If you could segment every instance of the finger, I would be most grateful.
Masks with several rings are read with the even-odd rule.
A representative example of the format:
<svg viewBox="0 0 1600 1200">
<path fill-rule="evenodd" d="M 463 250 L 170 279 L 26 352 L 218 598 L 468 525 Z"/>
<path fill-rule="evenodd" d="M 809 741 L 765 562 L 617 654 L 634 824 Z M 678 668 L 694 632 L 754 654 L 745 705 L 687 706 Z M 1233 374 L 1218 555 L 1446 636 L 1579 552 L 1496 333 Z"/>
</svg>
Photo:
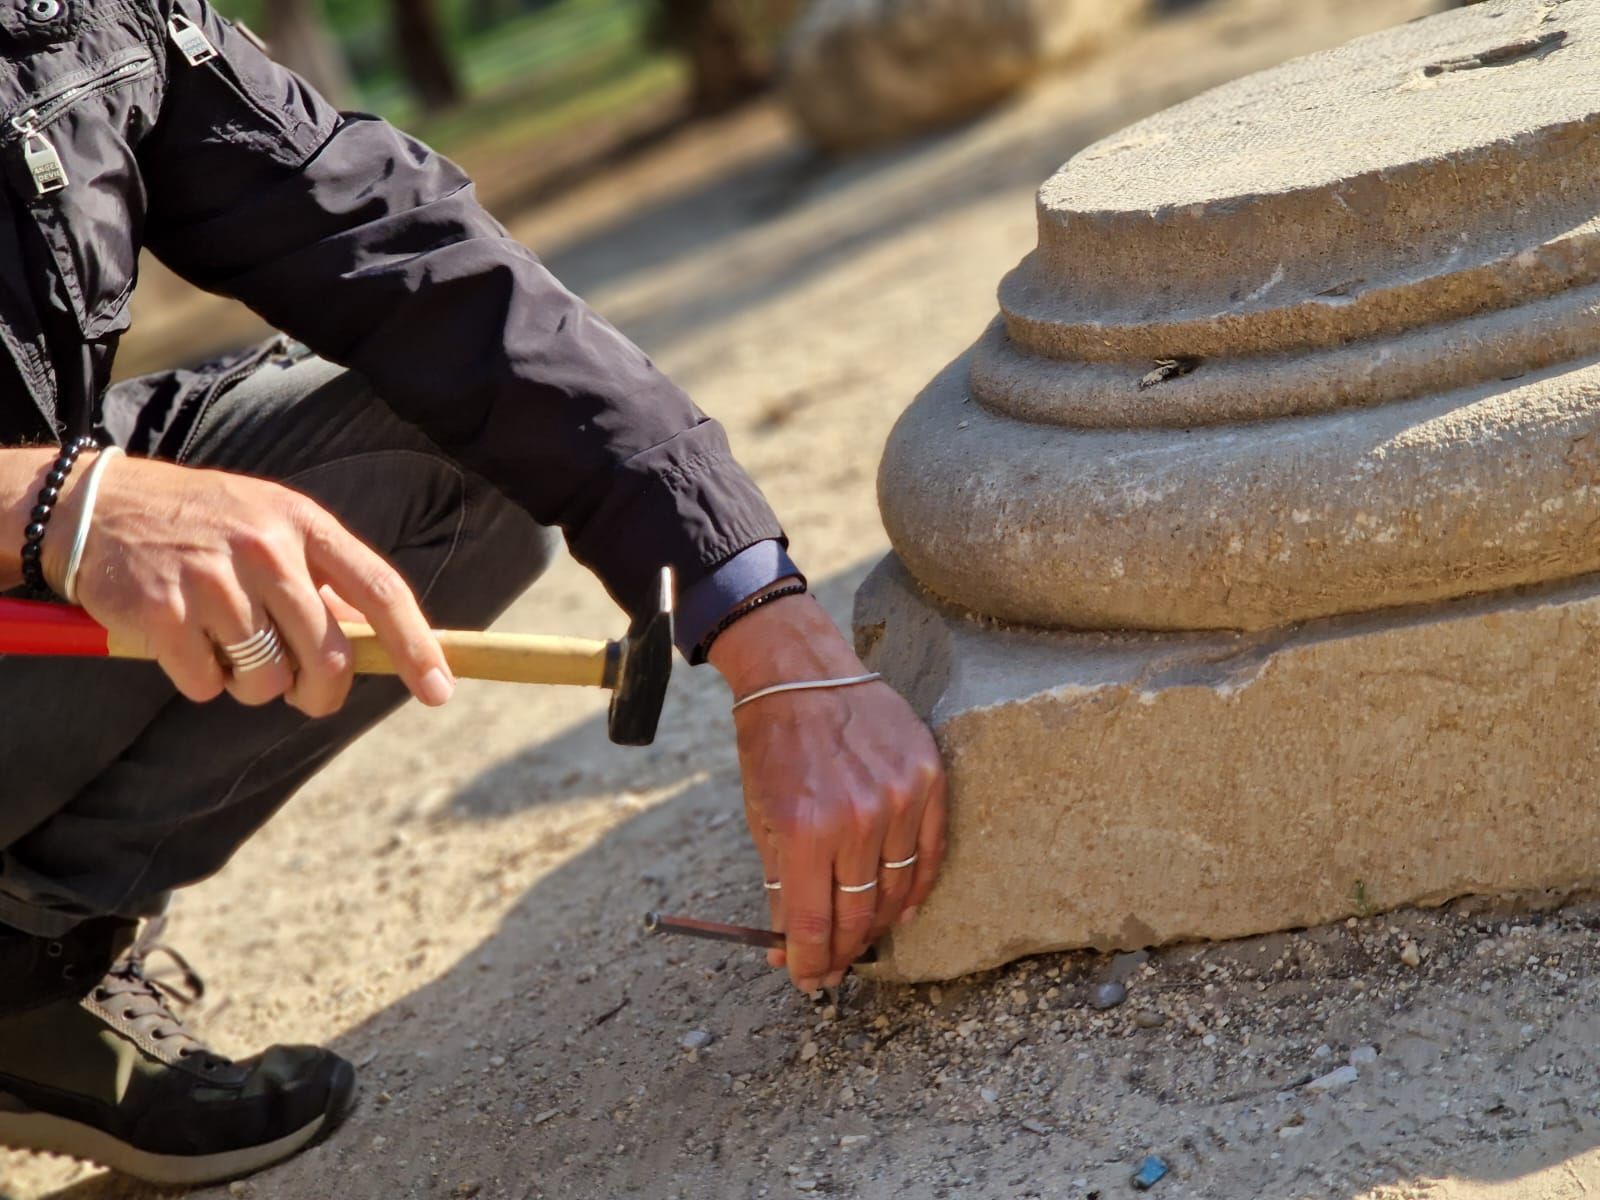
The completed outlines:
<svg viewBox="0 0 1600 1200">
<path fill-rule="evenodd" d="M 436 706 L 445 703 L 453 692 L 455 682 L 443 652 L 403 577 L 386 561 L 325 514 L 315 518 L 306 536 L 307 561 L 317 582 L 329 584 L 361 613 L 392 657 L 399 675 L 414 695 L 425 704 Z"/>
<path fill-rule="evenodd" d="M 778 848 L 758 805 L 747 794 L 744 806 L 747 826 L 758 854 L 762 871 L 764 893 L 769 907 L 770 928 L 782 932 L 783 912 Z M 782 948 L 772 948 L 767 951 L 767 963 L 773 967 L 785 966 L 786 957 Z M 778 887 L 766 887 L 776 883 Z"/>
<path fill-rule="evenodd" d="M 191 625 L 180 629 L 170 643 L 159 648 L 152 646 L 158 664 L 183 696 L 196 703 L 205 703 L 215 699 L 225 691 L 227 675 L 217 658 L 215 643 L 197 626 Z"/>
<path fill-rule="evenodd" d="M 947 799 L 946 778 L 941 768 L 930 786 L 928 800 L 922 813 L 917 846 L 918 860 L 915 866 L 915 876 L 907 903 L 899 919 L 903 922 L 912 919 L 917 909 L 925 902 L 935 883 L 947 850 Z"/>
<path fill-rule="evenodd" d="M 234 667 L 226 648 L 244 648 L 273 622 L 264 607 L 250 599 L 240 581 L 230 574 L 198 581 L 193 585 L 199 594 L 193 607 L 194 617 L 210 643 L 209 651 L 213 661 L 219 663 L 228 693 L 243 705 L 256 706 L 267 704 L 282 695 L 293 683 L 292 668 L 281 656 L 244 667 Z"/>
<path fill-rule="evenodd" d="M 844 845 L 835 869 L 836 887 L 830 973 L 825 982 L 827 986 L 837 986 L 850 966 L 866 949 L 877 918 L 879 866 L 882 844 L 881 826 L 869 827 L 865 835 L 852 838 Z"/>
<path fill-rule="evenodd" d="M 834 889 L 832 844 L 808 815 L 783 832 L 779 840 L 779 878 L 783 881 L 782 904 L 788 969 L 796 986 L 807 993 L 817 990 L 831 972 Z"/>
<path fill-rule="evenodd" d="M 896 923 L 908 899 L 915 877 L 915 861 L 905 861 L 919 859 L 917 848 L 922 812 L 927 800 L 927 791 L 921 790 L 916 793 L 906 793 L 894 796 L 890 801 L 891 821 L 882 846 L 882 861 L 879 865 L 876 915 L 869 941 L 875 941 L 886 933 Z"/>
<path fill-rule="evenodd" d="M 769 906 L 770 928 L 782 932 L 785 928 L 784 903 L 782 885 L 780 859 L 777 843 L 771 832 L 763 826 L 753 832 L 762 866 L 763 878 L 763 889 Z M 768 950 L 767 959 L 769 966 L 780 968 L 787 964 L 787 953 L 782 947 Z"/>
<path fill-rule="evenodd" d="M 920 859 L 914 844 L 911 850 L 905 853 L 889 849 L 886 842 L 884 863 L 880 865 L 879 877 L 878 902 L 868 942 L 873 944 L 892 929 L 908 906 L 915 878 L 915 871 Z M 889 863 L 902 863 L 891 867 Z M 905 859 L 914 859 L 909 864 Z"/>
<path fill-rule="evenodd" d="M 344 621 L 366 624 L 365 616 L 345 599 L 331 586 L 324 584 L 319 590 L 319 595 L 337 621 Z"/>
<path fill-rule="evenodd" d="M 353 652 L 345 635 L 308 575 L 289 575 L 280 577 L 265 589 L 268 606 L 295 663 L 297 670 L 285 697 L 290 704 L 313 718 L 330 715 L 344 706 L 353 682 Z"/>
</svg>

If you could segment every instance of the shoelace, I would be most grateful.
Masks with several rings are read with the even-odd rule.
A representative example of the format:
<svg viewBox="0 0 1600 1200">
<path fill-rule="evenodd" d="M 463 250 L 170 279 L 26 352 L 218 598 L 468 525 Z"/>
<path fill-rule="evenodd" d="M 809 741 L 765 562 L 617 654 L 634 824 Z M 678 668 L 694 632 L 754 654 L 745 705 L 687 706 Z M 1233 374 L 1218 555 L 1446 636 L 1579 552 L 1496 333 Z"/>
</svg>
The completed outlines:
<svg viewBox="0 0 1600 1200">
<path fill-rule="evenodd" d="M 214 1070 L 227 1062 L 209 1049 L 183 1025 L 171 1006 L 176 1004 L 186 1008 L 204 995 L 204 982 L 180 953 L 157 940 L 164 928 L 165 918 L 149 920 L 132 947 L 115 963 L 96 989 L 93 996 L 139 1032 L 160 1043 L 175 1040 L 174 1050 L 179 1058 L 198 1056 L 201 1069 Z M 183 987 L 178 987 L 146 973 L 146 961 L 154 954 L 165 955 L 181 974 Z"/>
</svg>

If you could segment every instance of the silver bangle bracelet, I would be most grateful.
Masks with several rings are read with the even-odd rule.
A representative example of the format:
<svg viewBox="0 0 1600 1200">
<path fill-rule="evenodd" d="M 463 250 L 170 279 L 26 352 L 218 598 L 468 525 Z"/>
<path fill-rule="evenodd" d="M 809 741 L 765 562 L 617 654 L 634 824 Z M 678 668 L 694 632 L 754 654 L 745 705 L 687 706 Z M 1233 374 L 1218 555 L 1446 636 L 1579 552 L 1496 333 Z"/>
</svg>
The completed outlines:
<svg viewBox="0 0 1600 1200">
<path fill-rule="evenodd" d="M 874 672 L 852 677 L 783 683 L 763 688 L 735 701 L 731 711 L 736 711 L 742 707 L 764 697 L 786 692 L 840 688 L 878 681 L 882 678 L 880 673 Z"/>
<path fill-rule="evenodd" d="M 62 594 L 69 603 L 77 604 L 77 581 L 91 525 L 101 479 L 109 461 L 125 453 L 120 447 L 112 445 L 100 450 L 94 462 L 89 468 L 81 484 L 82 503 L 74 532 L 64 577 Z"/>
</svg>

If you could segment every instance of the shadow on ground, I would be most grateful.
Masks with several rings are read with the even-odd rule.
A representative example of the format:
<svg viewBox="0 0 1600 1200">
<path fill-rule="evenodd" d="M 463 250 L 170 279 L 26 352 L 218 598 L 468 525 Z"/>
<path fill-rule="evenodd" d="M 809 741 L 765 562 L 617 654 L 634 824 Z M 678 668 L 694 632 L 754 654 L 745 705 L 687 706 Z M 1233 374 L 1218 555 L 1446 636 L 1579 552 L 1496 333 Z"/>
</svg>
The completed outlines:
<svg viewBox="0 0 1600 1200">
<path fill-rule="evenodd" d="M 582 722 L 483 772 L 459 791 L 443 815 L 445 819 L 493 820 L 527 808 L 622 792 L 641 793 L 671 788 L 703 773 L 704 763 L 694 752 L 692 726 L 706 702 L 719 707 L 730 699 L 712 668 L 689 668 L 678 658 L 656 749 L 646 754 L 618 750 L 609 743 L 605 718 L 598 717 Z M 875 563 L 866 560 L 823 581 L 811 580 L 812 592 L 832 614 L 848 615 L 854 593 Z M 583 768 L 552 769 L 552 764 L 583 763 Z"/>
<path fill-rule="evenodd" d="M 1077 1197 L 1120 1194 L 1143 1153 L 1161 1152 L 1173 1170 L 1162 1189 L 1172 1198 L 1271 1195 L 1352 1198 L 1377 1186 L 1445 1176 L 1496 1183 L 1559 1164 L 1600 1146 L 1600 1117 L 1575 1083 L 1600 1066 L 1600 1014 L 1590 1000 L 1600 971 L 1600 904 L 1541 914 L 1465 902 L 1449 912 L 1402 913 L 1305 931 L 1159 951 L 1152 975 L 1134 977 L 1129 1004 L 1105 1014 L 1086 1003 L 1105 961 L 1090 952 L 1050 955 L 933 988 L 850 983 L 830 1010 L 798 996 L 749 949 L 647 938 L 639 918 L 654 908 L 752 924 L 764 923 L 764 902 L 741 822 L 738 775 L 726 763 L 700 773 L 654 759 L 628 782 L 678 790 L 623 820 L 524 892 L 485 941 L 434 980 L 335 1039 L 335 1048 L 362 1066 L 364 1104 L 335 1139 L 234 1192 L 247 1197 L 339 1200 L 738 1197 L 799 1191 L 834 1197 Z M 466 827 L 560 795 L 558 782 L 536 791 L 543 755 L 537 750 L 491 767 L 446 803 L 437 820 Z M 101 1175 L 56 1193 L 55 1200 L 152 1200 L 174 1194 Z M 1372 1045 L 1379 1056 L 1347 1090 L 1319 1093 L 1306 1083 L 1339 1063 L 1348 1048 Z M 1562 961 L 1540 997 L 1544 1016 L 1527 1011 L 1527 972 Z M 820 585 L 835 612 L 863 575 L 865 564 Z M 1430 947 L 1425 966 L 1396 968 L 1396 935 Z M 600 757 L 603 734 L 596 721 L 574 736 Z M 714 1037 L 692 1052 L 680 1040 L 695 1029 Z M 1201 1040 L 1214 1030 L 1236 1047 L 1227 1052 Z"/>
</svg>

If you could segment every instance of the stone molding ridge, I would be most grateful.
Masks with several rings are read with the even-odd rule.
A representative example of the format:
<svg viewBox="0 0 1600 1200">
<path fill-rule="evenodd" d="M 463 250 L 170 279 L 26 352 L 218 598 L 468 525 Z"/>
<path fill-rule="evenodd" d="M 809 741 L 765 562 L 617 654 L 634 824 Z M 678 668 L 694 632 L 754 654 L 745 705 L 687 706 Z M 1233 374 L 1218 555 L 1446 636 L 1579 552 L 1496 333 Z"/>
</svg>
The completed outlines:
<svg viewBox="0 0 1600 1200">
<path fill-rule="evenodd" d="M 1431 352 L 1451 359 L 1442 387 L 1461 386 L 1580 357 L 1593 349 L 1592 286 L 1600 282 L 1600 5 L 1548 5 L 1536 0 L 1494 0 L 1389 30 L 1225 85 L 1136 124 L 1072 157 L 1039 191 L 1039 245 L 1000 285 L 1001 330 L 981 345 L 972 385 L 983 403 L 1029 420 L 1099 427 L 1247 420 L 1408 399 L 1424 385 L 1416 364 Z M 1140 395 L 1139 381 L 1168 360 L 1192 367 L 1158 396 Z"/>
<path fill-rule="evenodd" d="M 998 317 L 974 349 L 970 382 L 975 396 L 988 410 L 1024 421 L 1083 428 L 1185 427 L 1298 416 L 1346 408 L 1369 407 L 1533 372 L 1600 353 L 1600 283 L 1590 283 L 1519 305 L 1314 351 L 1294 350 L 1217 358 L 1173 352 L 1174 341 L 1122 361 L 1083 361 L 1034 357 L 1018 347 Z M 1164 379 L 1161 363 L 1170 361 L 1185 368 Z"/>
<path fill-rule="evenodd" d="M 890 435 L 879 475 L 879 506 L 891 543 L 908 568 L 932 592 L 966 610 L 1037 628 L 1157 630 L 1262 629 L 1306 619 L 1436 601 L 1600 572 L 1600 355 L 1523 376 L 1364 409 L 1338 409 L 1291 419 L 1185 428 L 1077 429 L 1027 423 L 994 414 L 972 399 L 966 357 L 956 360 L 911 404 Z"/>
</svg>

